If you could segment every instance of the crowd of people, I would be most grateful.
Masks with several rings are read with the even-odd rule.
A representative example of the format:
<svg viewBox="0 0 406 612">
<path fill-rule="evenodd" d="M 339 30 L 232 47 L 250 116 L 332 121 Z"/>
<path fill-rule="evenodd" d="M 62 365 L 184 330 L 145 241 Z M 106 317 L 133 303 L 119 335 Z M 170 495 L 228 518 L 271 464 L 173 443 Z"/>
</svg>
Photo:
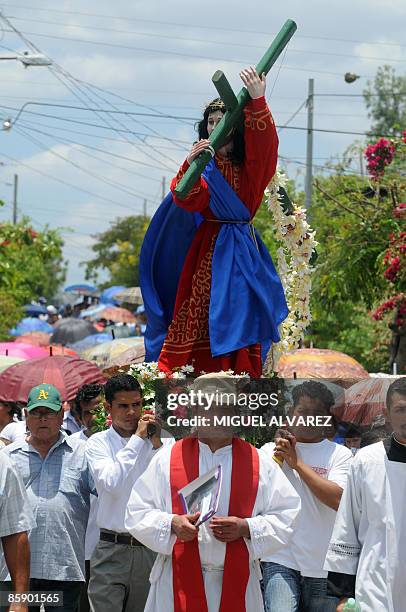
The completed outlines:
<svg viewBox="0 0 406 612">
<path fill-rule="evenodd" d="M 21 422 L 12 420 L 19 406 L 0 405 L 0 434 L 4 443 L 0 455 L 0 611 L 27 612 L 28 606 L 12 594 L 38 594 L 31 611 L 51 610 L 43 594 L 54 593 L 63 612 L 163 612 L 230 612 L 234 610 L 252 612 L 324 612 L 344 610 L 346 600 L 354 596 L 364 612 L 403 612 L 406 598 L 404 571 L 406 556 L 406 377 L 395 380 L 389 388 L 386 400 L 386 429 L 374 428 L 366 438 L 352 429 L 342 446 L 333 441 L 331 428 L 295 426 L 258 449 L 237 437 L 226 427 L 198 427 L 195 433 L 177 441 L 162 427 L 156 415 L 142 412 L 142 391 L 135 377 L 121 373 L 110 378 L 105 385 L 93 384 L 80 387 L 67 418 L 58 389 L 45 383 L 31 389 Z M 177 491 L 219 464 L 223 474 L 217 513 L 199 526 L 199 514 L 186 514 Z M 293 387 L 291 415 L 316 417 L 330 414 L 335 398 L 323 383 L 312 380 Z M 107 429 L 94 434 L 95 410 L 103 401 L 112 421 Z M 217 375 L 215 383 L 228 392 L 234 378 Z M 193 386 L 204 391 L 214 375 L 199 376 Z M 229 413 L 230 406 L 213 404 L 211 417 Z M 11 425 L 19 425 L 12 440 L 7 432 Z"/>
</svg>

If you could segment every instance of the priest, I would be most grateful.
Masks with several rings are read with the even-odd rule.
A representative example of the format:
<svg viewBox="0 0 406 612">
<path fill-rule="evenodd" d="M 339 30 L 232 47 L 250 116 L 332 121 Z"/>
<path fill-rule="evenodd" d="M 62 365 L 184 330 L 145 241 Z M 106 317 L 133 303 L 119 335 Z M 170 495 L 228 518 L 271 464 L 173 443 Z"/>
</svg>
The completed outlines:
<svg viewBox="0 0 406 612">
<path fill-rule="evenodd" d="M 386 399 L 387 419 L 393 430 L 392 437 L 362 449 L 357 453 L 350 468 L 347 486 L 344 490 L 326 560 L 325 569 L 329 571 L 328 577 L 330 592 L 341 598 L 337 612 L 341 612 L 348 597 L 355 597 L 363 612 L 381 611 L 390 612 L 400 612 L 406 609 L 406 582 L 405 578 L 406 554 L 406 376 L 392 383 L 388 390 Z"/>
<path fill-rule="evenodd" d="M 275 462 L 259 455 L 256 449 L 248 443 L 233 436 L 232 430 L 213 426 L 213 415 L 219 417 L 234 410 L 231 406 L 218 403 L 206 413 L 209 423 L 198 429 L 197 435 L 181 439 L 169 450 L 164 449 L 151 463 L 132 491 L 126 512 L 126 527 L 136 539 L 158 553 L 150 578 L 151 586 L 145 612 L 252 612 L 260 612 L 264 610 L 260 584 L 261 575 L 259 559 L 287 545 L 292 533 L 292 527 L 300 506 L 300 500 L 293 487 Z M 178 491 L 190 482 L 220 464 L 222 471 L 222 481 L 217 514 L 198 528 L 195 524 L 200 514 L 186 515 L 183 509 Z M 210 374 L 195 379 L 195 390 L 203 389 L 223 393 L 232 393 L 235 378 Z"/>
</svg>

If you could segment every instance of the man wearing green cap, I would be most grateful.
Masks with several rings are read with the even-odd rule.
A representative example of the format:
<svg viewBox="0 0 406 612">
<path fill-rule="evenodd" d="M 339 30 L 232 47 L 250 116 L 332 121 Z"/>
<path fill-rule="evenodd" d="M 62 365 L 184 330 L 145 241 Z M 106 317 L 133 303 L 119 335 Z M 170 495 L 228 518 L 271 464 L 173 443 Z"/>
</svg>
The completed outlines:
<svg viewBox="0 0 406 612">
<path fill-rule="evenodd" d="M 76 612 L 84 579 L 85 535 L 90 505 L 89 497 L 95 490 L 84 451 L 85 445 L 80 439 L 71 439 L 61 429 L 63 419 L 62 400 L 59 392 L 53 385 L 41 384 L 30 390 L 26 410 L 27 427 L 30 432 L 26 440 L 13 442 L 3 452 L 7 453 L 22 477 L 27 491 L 29 503 L 35 515 L 37 524 L 29 534 L 31 553 L 30 591 L 62 592 L 63 602 L 60 612 Z M 5 568 L 0 568 L 0 580 L 9 580 Z M 39 612 L 39 607 L 32 607 L 32 612 Z"/>
</svg>

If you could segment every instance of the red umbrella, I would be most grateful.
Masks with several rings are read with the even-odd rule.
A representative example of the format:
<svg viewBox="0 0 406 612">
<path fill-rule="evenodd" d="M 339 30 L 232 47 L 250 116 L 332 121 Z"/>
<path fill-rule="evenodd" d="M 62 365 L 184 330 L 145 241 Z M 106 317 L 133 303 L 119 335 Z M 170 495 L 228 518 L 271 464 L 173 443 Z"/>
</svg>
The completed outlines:
<svg viewBox="0 0 406 612">
<path fill-rule="evenodd" d="M 20 357 L 23 359 L 29 359 L 48 356 L 49 354 L 44 348 L 36 346 L 30 344 L 10 342 L 2 342 L 0 345 L 0 355 L 6 355 L 14 357 Z"/>
<path fill-rule="evenodd" d="M 383 378 L 371 378 L 360 381 L 349 388 L 345 390 L 345 394 L 344 407 L 338 408 L 335 415 L 339 420 L 364 426 L 371 425 L 375 418 L 384 414 L 387 391 L 394 378 Z"/>
<path fill-rule="evenodd" d="M 43 332 L 30 332 L 32 333 L 25 334 L 16 338 L 15 341 L 17 343 L 23 343 L 30 344 L 36 346 L 43 346 L 45 347 L 49 345 L 50 339 L 51 334 Z"/>
<path fill-rule="evenodd" d="M 7 368 L 0 376 L 0 401 L 27 402 L 28 395 L 32 387 L 45 383 L 54 385 L 61 394 L 63 401 L 73 400 L 82 384 L 99 383 L 104 383 L 105 380 L 99 368 L 94 364 L 76 357 L 66 356 L 54 356 L 28 360 Z"/>
<path fill-rule="evenodd" d="M 49 345 L 45 347 L 47 351 L 49 356 L 57 356 L 55 355 L 70 356 L 79 357 L 79 354 L 72 349 L 64 346 L 62 345 L 56 344 L 54 345 Z"/>
</svg>

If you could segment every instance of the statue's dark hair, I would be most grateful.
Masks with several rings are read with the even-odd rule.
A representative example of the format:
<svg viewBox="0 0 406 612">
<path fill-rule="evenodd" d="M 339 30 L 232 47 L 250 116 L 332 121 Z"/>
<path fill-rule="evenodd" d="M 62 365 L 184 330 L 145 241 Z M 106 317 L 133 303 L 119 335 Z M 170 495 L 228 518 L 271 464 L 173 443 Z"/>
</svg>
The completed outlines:
<svg viewBox="0 0 406 612">
<path fill-rule="evenodd" d="M 219 111 L 224 114 L 226 111 L 225 105 L 220 98 L 216 98 L 205 108 L 202 120 L 196 123 L 195 128 L 198 133 L 199 140 L 202 139 L 208 139 L 209 135 L 208 134 L 207 126 L 209 115 L 214 112 Z M 238 165 L 243 163 L 245 156 L 245 144 L 243 130 L 235 130 L 233 136 L 233 150 L 231 154 L 231 159 L 232 163 Z"/>
</svg>

